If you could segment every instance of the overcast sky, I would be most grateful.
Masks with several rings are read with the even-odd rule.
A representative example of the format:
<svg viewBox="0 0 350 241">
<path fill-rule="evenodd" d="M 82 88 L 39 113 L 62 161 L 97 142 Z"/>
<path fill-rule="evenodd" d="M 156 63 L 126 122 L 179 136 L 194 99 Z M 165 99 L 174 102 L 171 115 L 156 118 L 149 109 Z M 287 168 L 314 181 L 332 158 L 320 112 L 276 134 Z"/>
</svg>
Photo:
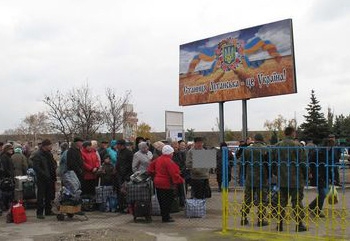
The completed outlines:
<svg viewBox="0 0 350 241">
<path fill-rule="evenodd" d="M 248 100 L 248 130 L 262 130 L 265 121 L 274 119 L 280 114 L 289 119 L 296 117 L 300 125 L 304 120 L 305 108 L 310 101 L 310 93 L 313 88 L 324 112 L 330 107 L 336 115 L 342 114 L 346 115 L 350 114 L 350 29 L 350 0 L 294 0 L 236 1 L 178 0 L 174 1 L 154 0 L 105 0 L 97 1 L 79 0 L 61 1 L 33 0 L 29 1 L 1 0 L 0 5 L 0 98 L 1 104 L 0 131 L 16 128 L 25 116 L 45 110 L 45 106 L 42 101 L 44 95 L 59 90 L 64 92 L 88 83 L 95 95 L 103 96 L 107 87 L 114 88 L 121 95 L 130 89 L 132 94 L 131 101 L 140 121 L 149 124 L 154 131 L 164 131 L 165 110 L 184 112 L 184 129 L 192 128 L 196 131 L 215 129 L 218 113 L 218 104 L 210 104 L 182 107 L 178 106 L 179 54 L 179 46 L 186 43 L 238 30 L 289 18 L 293 19 L 293 25 L 298 93 L 287 95 Z M 234 130 L 242 130 L 242 101 L 225 102 L 225 127 Z"/>
</svg>

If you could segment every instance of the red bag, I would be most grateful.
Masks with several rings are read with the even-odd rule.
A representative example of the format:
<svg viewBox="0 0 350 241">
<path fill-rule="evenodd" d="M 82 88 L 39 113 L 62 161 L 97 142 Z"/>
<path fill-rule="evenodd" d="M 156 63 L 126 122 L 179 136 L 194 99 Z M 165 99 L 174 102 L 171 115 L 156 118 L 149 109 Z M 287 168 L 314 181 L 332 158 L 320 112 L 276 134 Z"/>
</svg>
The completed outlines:
<svg viewBox="0 0 350 241">
<path fill-rule="evenodd" d="M 25 209 L 21 203 L 19 203 L 12 206 L 12 210 L 13 222 L 17 224 L 22 223 L 27 221 L 27 219 Z"/>
</svg>

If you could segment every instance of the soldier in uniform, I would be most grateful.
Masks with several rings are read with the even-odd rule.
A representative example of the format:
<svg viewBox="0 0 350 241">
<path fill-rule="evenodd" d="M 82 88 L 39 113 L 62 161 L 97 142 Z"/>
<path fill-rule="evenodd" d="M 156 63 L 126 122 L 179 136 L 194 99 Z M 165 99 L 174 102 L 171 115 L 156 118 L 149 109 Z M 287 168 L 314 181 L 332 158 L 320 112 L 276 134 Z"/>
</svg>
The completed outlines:
<svg viewBox="0 0 350 241">
<path fill-rule="evenodd" d="M 304 187 L 307 174 L 305 149 L 301 148 L 301 144 L 294 141 L 296 134 L 294 127 L 287 127 L 284 131 L 285 139 L 277 143 L 273 153 L 274 163 L 273 172 L 277 177 L 277 184 L 280 189 L 280 204 L 278 208 L 280 211 L 278 216 L 277 231 L 283 231 L 283 220 L 285 217 L 285 210 L 290 196 L 294 215 L 297 224 L 296 229 L 297 232 L 308 231 L 302 221 L 305 215 L 302 201 L 304 196 Z"/>
<path fill-rule="evenodd" d="M 248 225 L 249 223 L 247 216 L 253 203 L 253 199 L 256 202 L 254 202 L 258 207 L 258 226 L 265 226 L 269 224 L 265 219 L 266 214 L 267 198 L 268 176 L 268 160 L 266 144 L 264 143 L 263 136 L 259 133 L 254 136 L 254 143 L 252 144 L 244 150 L 244 155 L 246 166 L 246 174 L 244 196 L 244 201 L 242 207 L 242 216 L 241 225 Z"/>
</svg>

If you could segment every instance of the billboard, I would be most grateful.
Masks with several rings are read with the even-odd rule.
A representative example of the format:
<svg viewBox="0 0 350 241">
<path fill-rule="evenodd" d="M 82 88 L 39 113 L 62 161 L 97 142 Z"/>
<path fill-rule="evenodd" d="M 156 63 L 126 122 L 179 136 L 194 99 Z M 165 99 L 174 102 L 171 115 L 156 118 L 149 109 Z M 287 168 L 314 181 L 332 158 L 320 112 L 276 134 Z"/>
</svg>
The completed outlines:
<svg viewBox="0 0 350 241">
<path fill-rule="evenodd" d="M 262 97 L 295 93 L 297 92 L 295 72 L 293 40 L 292 20 L 290 19 L 280 21 L 241 30 L 181 45 L 180 50 L 179 97 L 179 104 L 183 106 L 235 100 L 241 100 Z"/>
</svg>

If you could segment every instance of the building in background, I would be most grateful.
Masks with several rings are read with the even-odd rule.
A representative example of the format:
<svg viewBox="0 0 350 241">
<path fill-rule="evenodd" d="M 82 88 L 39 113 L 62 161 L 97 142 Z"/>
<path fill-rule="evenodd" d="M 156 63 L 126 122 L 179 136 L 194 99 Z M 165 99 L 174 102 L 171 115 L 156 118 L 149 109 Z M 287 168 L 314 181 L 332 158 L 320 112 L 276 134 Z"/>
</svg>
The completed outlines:
<svg viewBox="0 0 350 241">
<path fill-rule="evenodd" d="M 125 104 L 123 108 L 123 119 L 125 120 L 123 126 L 123 139 L 133 142 L 134 141 L 136 137 L 137 123 L 138 122 L 137 113 L 134 112 L 132 104 Z"/>
</svg>

